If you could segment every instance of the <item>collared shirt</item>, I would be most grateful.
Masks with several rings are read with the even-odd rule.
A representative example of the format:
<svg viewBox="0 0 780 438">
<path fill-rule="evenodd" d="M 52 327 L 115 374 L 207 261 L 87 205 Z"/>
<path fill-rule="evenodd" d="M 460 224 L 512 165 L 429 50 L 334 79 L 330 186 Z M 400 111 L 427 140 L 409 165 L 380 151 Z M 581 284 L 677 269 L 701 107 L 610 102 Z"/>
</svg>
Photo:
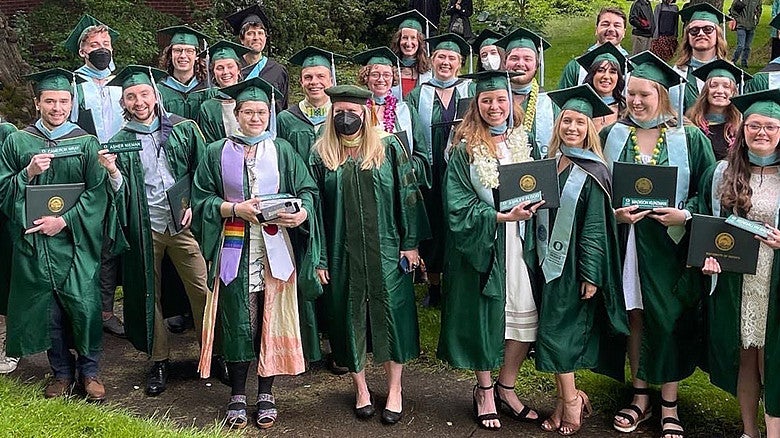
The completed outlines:
<svg viewBox="0 0 780 438">
<path fill-rule="evenodd" d="M 157 130 L 150 134 L 136 133 L 137 139 L 141 141 L 143 149 L 139 153 L 144 171 L 144 182 L 152 231 L 159 233 L 165 233 L 168 229 L 171 235 L 176 234 L 172 216 L 166 194 L 166 190 L 173 186 L 176 182 L 169 165 L 164 147 L 160 143 L 161 132 Z"/>
</svg>

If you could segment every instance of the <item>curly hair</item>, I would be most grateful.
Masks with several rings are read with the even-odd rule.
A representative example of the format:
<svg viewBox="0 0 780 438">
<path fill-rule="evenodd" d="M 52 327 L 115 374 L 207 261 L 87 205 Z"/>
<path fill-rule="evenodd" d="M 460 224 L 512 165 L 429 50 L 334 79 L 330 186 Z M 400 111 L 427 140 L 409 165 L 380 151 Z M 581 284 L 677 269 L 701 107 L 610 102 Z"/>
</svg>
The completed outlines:
<svg viewBox="0 0 780 438">
<path fill-rule="evenodd" d="M 159 60 L 159 68 L 166 71 L 170 75 L 172 75 L 174 70 L 173 65 L 173 60 L 171 55 L 172 47 L 174 45 L 168 45 L 161 54 Z M 196 57 L 194 65 L 194 76 L 200 83 L 206 80 L 206 72 L 207 66 L 204 58 Z"/>
<path fill-rule="evenodd" d="M 375 64 L 367 65 L 361 67 L 357 75 L 357 80 L 360 85 L 368 86 L 368 80 L 369 76 L 374 68 Z M 398 75 L 398 71 L 396 67 L 391 67 L 393 74 L 393 78 L 391 86 L 395 86 L 399 84 L 400 79 Z"/>
<path fill-rule="evenodd" d="M 682 37 L 682 43 L 678 47 L 675 65 L 679 68 L 686 66 L 690 61 L 693 55 L 693 49 L 690 44 L 689 40 L 688 31 L 690 24 L 689 23 L 684 26 Z M 728 44 L 722 29 L 719 25 L 714 25 L 716 34 L 716 55 L 718 59 L 728 59 Z"/>
<path fill-rule="evenodd" d="M 588 84 L 595 89 L 593 82 L 595 75 L 601 67 L 604 67 L 606 63 L 608 67 L 613 67 L 617 69 L 618 74 L 618 78 L 616 82 L 615 87 L 612 92 L 612 96 L 618 104 L 618 112 L 622 111 L 626 106 L 626 100 L 623 91 L 625 87 L 625 77 L 621 70 L 621 66 L 612 61 L 605 60 L 598 64 L 594 63 L 588 71 L 583 83 Z"/>
<path fill-rule="evenodd" d="M 418 74 L 422 74 L 431 70 L 431 62 L 426 50 L 426 42 L 425 37 L 421 32 L 417 31 L 417 35 L 418 47 L 417 52 L 415 55 L 417 62 L 415 66 Z M 404 57 L 400 47 L 401 29 L 398 29 L 393 36 L 391 40 L 391 50 L 400 58 Z"/>
</svg>

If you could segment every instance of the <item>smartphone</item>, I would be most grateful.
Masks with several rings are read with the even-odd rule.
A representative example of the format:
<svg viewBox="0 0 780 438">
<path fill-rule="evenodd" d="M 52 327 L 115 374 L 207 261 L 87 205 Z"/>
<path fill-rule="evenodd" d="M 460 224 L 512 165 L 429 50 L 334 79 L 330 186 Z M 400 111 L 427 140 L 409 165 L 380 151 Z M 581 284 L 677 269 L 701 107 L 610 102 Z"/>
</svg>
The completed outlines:
<svg viewBox="0 0 780 438">
<path fill-rule="evenodd" d="M 406 256 L 403 256 L 399 261 L 399 267 L 400 271 L 404 274 L 408 274 L 412 272 L 414 269 Z"/>
</svg>

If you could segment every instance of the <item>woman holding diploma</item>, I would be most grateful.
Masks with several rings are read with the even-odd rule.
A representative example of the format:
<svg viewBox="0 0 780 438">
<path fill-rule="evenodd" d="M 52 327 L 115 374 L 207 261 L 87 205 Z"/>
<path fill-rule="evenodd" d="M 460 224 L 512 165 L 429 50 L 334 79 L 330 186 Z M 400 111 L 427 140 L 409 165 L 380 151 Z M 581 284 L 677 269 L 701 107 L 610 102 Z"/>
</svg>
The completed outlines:
<svg viewBox="0 0 780 438">
<path fill-rule="evenodd" d="M 628 350 L 634 391 L 631 405 L 615 414 L 613 428 L 623 432 L 633 432 L 639 424 L 650 417 L 651 410 L 648 384 L 661 384 L 661 425 L 663 438 L 681 438 L 683 427 L 677 415 L 677 397 L 678 381 L 692 375 L 697 361 L 698 303 L 700 292 L 699 276 L 686 267 L 686 222 L 697 209 L 696 195 L 700 178 L 714 161 L 711 143 L 696 126 L 684 126 L 670 103 L 667 89 L 684 80 L 663 61 L 648 51 L 630 58 L 634 68 L 628 83 L 626 116 L 600 133 L 607 163 L 611 169 L 614 161 L 662 166 L 677 167 L 677 182 L 673 206 L 640 211 L 636 205 L 616 209 L 615 215 L 623 230 L 621 244 L 625 252 L 623 267 L 624 296 L 629 316 L 630 332 Z"/>
<path fill-rule="evenodd" d="M 620 254 L 616 224 L 611 205 L 611 176 L 603 160 L 601 144 L 592 119 L 612 114 L 612 110 L 588 84 L 548 93 L 550 97 L 561 109 L 554 126 L 549 152 L 550 158 L 556 158 L 561 200 L 559 209 L 541 210 L 536 217 L 536 251 L 541 267 L 540 283 L 539 322 L 535 362 L 538 370 L 555 373 L 558 392 L 556 408 L 551 417 L 542 423 L 542 428 L 566 436 L 578 433 L 584 417 L 591 412 L 588 396 L 576 388 L 574 370 L 594 369 L 619 380 L 624 378 L 625 357 L 622 348 L 615 348 L 629 332 L 621 285 Z"/>
<path fill-rule="evenodd" d="M 231 390 L 225 422 L 230 428 L 243 428 L 247 425 L 246 380 L 251 360 L 258 359 L 257 425 L 261 428 L 272 427 L 278 415 L 271 390 L 275 375 L 296 375 L 305 371 L 299 320 L 296 284 L 306 292 L 302 295 L 316 297 L 322 291 L 314 276 L 314 264 L 319 260 L 316 212 L 317 189 L 306 165 L 287 141 L 274 138 L 273 131 L 269 131 L 269 119 L 274 121 L 275 99 L 282 95 L 262 78 L 254 78 L 220 90 L 236 102 L 235 113 L 240 129 L 225 139 L 210 144 L 194 178 L 192 192 L 194 218 L 192 228 L 200 243 L 205 258 L 209 265 L 209 284 L 214 286 L 206 307 L 200 370 L 207 370 L 215 333 L 219 336 L 218 347 L 228 366 Z M 260 197 L 278 194 L 302 200 L 299 211 L 280 213 L 278 219 L 261 225 L 258 220 Z"/>
<path fill-rule="evenodd" d="M 711 167 L 701 182 L 700 199 L 708 214 L 724 217 L 734 215 L 766 224 L 767 238 L 756 236 L 762 243 L 759 247 L 757 270 L 755 275 L 722 272 L 718 261 L 713 258 L 706 258 L 702 273 L 713 275 L 714 291 L 707 300 L 708 320 L 708 364 L 712 383 L 738 397 L 742 416 L 744 436 L 758 438 L 760 434 L 756 421 L 762 383 L 764 387 L 764 406 L 767 437 L 780 436 L 780 361 L 776 360 L 780 352 L 780 321 L 776 316 L 779 310 L 778 287 L 780 280 L 780 257 L 776 256 L 780 243 L 780 232 L 777 228 L 780 208 L 780 157 L 777 152 L 780 139 L 780 89 L 753 93 L 733 98 L 732 102 L 743 114 L 744 120 L 737 130 L 734 144 L 726 159 Z"/>
<path fill-rule="evenodd" d="M 442 323 L 437 356 L 455 367 L 475 370 L 477 381 L 473 391 L 473 410 L 478 426 L 495 431 L 501 427 L 496 404 L 505 405 L 516 420 L 536 421 L 539 415 L 520 402 L 513 389 L 519 366 L 525 358 L 530 344 L 536 340 L 538 317 L 531 285 L 533 263 L 526 265 L 523 241 L 532 242 L 533 226 L 525 221 L 531 218 L 541 204 L 522 203 L 507 212 L 497 212 L 494 207 L 493 189 L 498 187 L 499 165 L 533 160 L 528 136 L 520 129 L 521 113 L 512 113 L 509 74 L 503 70 L 470 75 L 476 79 L 476 94 L 456 131 L 444 180 L 445 213 L 451 238 L 447 239 L 445 274 L 448 279 L 442 305 Z M 491 379 L 491 371 L 502 364 L 504 360 L 495 388 Z"/>
</svg>

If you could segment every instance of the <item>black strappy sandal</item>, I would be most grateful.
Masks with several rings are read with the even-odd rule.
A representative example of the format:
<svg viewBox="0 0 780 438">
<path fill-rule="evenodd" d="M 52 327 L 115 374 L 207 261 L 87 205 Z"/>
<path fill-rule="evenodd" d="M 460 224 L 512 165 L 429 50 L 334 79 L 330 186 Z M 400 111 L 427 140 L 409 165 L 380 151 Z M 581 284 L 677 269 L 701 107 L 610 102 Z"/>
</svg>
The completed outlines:
<svg viewBox="0 0 780 438">
<path fill-rule="evenodd" d="M 515 387 L 505 385 L 496 380 L 494 384 L 494 398 L 498 409 L 503 409 L 507 411 L 512 418 L 518 421 L 530 423 L 535 423 L 539 421 L 539 416 L 537 412 L 537 418 L 529 418 L 529 414 L 534 411 L 528 406 L 526 404 L 520 412 L 515 411 L 510 404 L 500 397 L 500 391 L 495 388 L 497 386 L 500 388 L 510 391 L 514 391 Z"/>
<path fill-rule="evenodd" d="M 642 411 L 637 405 L 633 404 L 620 410 L 630 410 L 637 414 L 636 418 L 630 414 L 619 411 L 615 413 L 615 416 L 624 418 L 629 422 L 629 426 L 622 426 L 613 419 L 613 426 L 618 432 L 629 433 L 633 432 L 638 428 L 640 424 L 652 417 L 652 407 L 649 402 L 646 410 Z M 650 396 L 650 388 L 639 388 L 633 387 L 633 396 L 642 395 Z"/>
<path fill-rule="evenodd" d="M 483 422 L 494 420 L 499 420 L 499 416 L 497 412 L 488 413 L 479 415 L 478 405 L 476 397 L 476 393 L 478 389 L 484 391 L 488 390 L 493 389 L 493 386 L 483 387 L 476 383 L 473 390 L 473 395 L 472 399 L 473 403 L 473 414 L 478 425 L 480 427 L 487 430 L 500 430 L 501 426 L 495 427 L 488 426 Z"/>
<path fill-rule="evenodd" d="M 685 437 L 685 432 L 681 429 L 670 429 L 666 428 L 666 424 L 672 424 L 678 426 L 682 428 L 683 426 L 680 420 L 676 418 L 672 417 L 663 417 L 661 421 L 661 425 L 662 429 L 661 436 L 664 437 L 667 435 L 676 435 L 680 437 Z M 671 401 L 667 401 L 662 398 L 661 401 L 661 406 L 667 408 L 675 408 L 679 405 L 677 400 Z"/>
</svg>

